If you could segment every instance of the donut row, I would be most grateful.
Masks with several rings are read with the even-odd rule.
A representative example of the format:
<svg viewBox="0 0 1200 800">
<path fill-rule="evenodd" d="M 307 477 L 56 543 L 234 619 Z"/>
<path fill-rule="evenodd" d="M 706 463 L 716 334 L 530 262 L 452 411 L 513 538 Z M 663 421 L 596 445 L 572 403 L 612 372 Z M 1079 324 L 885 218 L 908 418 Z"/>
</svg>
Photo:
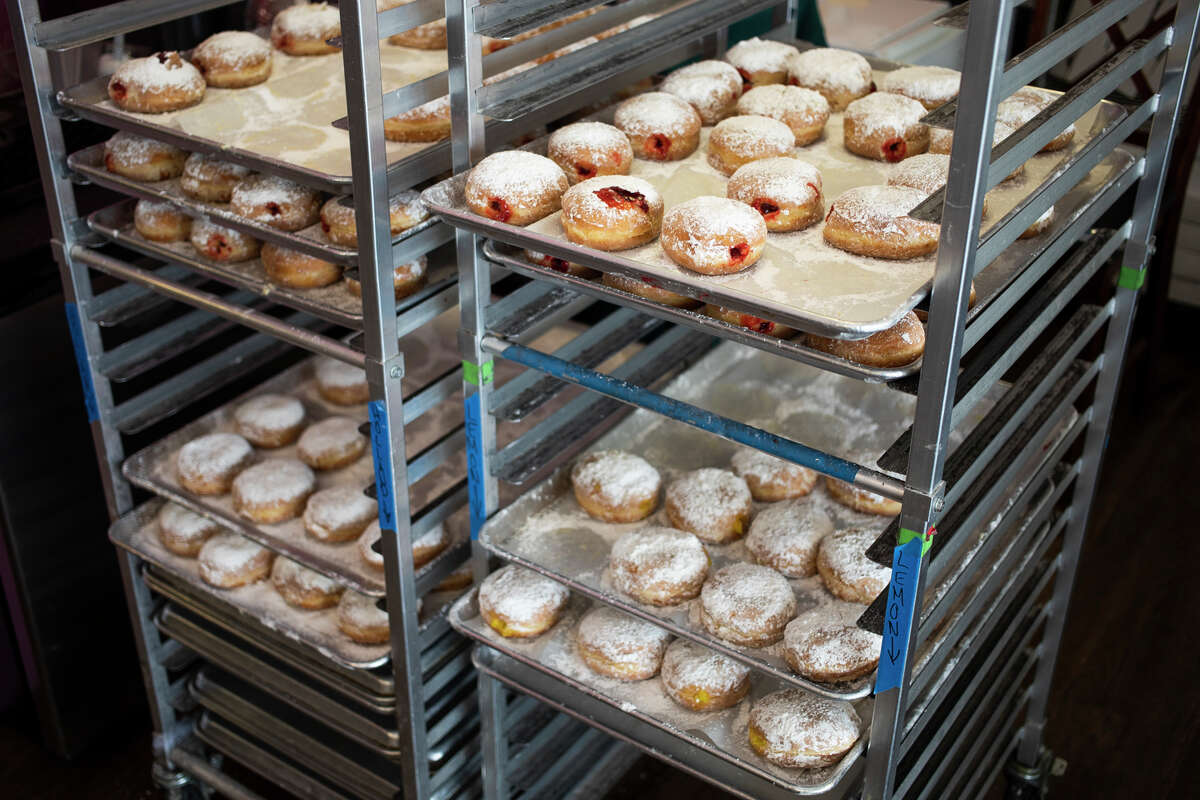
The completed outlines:
<svg viewBox="0 0 1200 800">
<path fill-rule="evenodd" d="M 340 195 L 323 201 L 321 193 L 278 176 L 253 173 L 244 167 L 201 153 L 189 154 L 169 144 L 119 131 L 105 143 L 104 161 L 106 170 L 130 179 L 149 182 L 178 178 L 181 192 L 193 199 L 226 207 L 241 218 L 293 233 L 320 222 L 324 235 L 335 244 L 356 248 L 357 236 L 353 197 Z M 189 241 L 200 256 L 212 261 L 232 264 L 259 257 L 271 282 L 291 288 L 317 288 L 330 285 L 344 278 L 341 265 L 271 243 L 264 243 L 240 231 L 215 223 L 206 217 L 196 218 L 170 202 L 140 199 L 134 209 L 134 228 L 147 240 L 164 243 Z M 405 190 L 389 199 L 390 230 L 393 236 L 425 220 L 429 214 L 415 190 Z M 423 257 L 394 267 L 393 284 L 396 300 L 418 291 L 424 285 L 428 261 Z M 361 282 L 346 276 L 347 289 L 361 297 Z"/>
<path fill-rule="evenodd" d="M 573 633 L 573 643 L 582 662 L 599 676 L 625 682 L 642 681 L 657 677 L 663 693 L 682 708 L 695 712 L 715 712 L 735 707 L 747 697 L 750 689 L 750 669 L 732 658 L 685 639 L 673 639 L 668 632 L 651 623 L 607 606 L 595 606 L 581 617 Z M 799 689 L 787 689 L 764 696 L 750 706 L 747 737 L 751 747 L 770 762 L 787 768 L 815 768 L 835 763 L 859 740 L 861 721 L 851 704 L 824 699 Z M 479 613 L 488 626 L 505 638 L 529 638 L 542 635 L 556 625 L 571 596 L 565 586 L 530 570 L 510 564 L 489 575 L 480 586 L 478 601 Z M 807 644 L 796 646 L 796 653 L 820 659 L 828 654 L 809 651 L 823 648 L 817 636 Z"/>
<path fill-rule="evenodd" d="M 361 644 L 382 644 L 388 641 L 390 631 L 387 612 L 379 607 L 377 599 L 349 590 L 338 582 L 285 557 L 277 555 L 265 547 L 181 506 L 168 502 L 162 508 L 157 518 L 159 539 L 166 549 L 180 557 L 197 559 L 198 574 L 207 585 L 224 590 L 250 585 L 269 577 L 273 588 L 290 607 L 305 611 L 315 611 L 337 606 L 337 627 L 350 639 Z M 435 591 L 461 589 L 470 584 L 470 575 L 459 571 L 436 587 Z M 418 551 L 414 543 L 414 561 Z"/>
</svg>

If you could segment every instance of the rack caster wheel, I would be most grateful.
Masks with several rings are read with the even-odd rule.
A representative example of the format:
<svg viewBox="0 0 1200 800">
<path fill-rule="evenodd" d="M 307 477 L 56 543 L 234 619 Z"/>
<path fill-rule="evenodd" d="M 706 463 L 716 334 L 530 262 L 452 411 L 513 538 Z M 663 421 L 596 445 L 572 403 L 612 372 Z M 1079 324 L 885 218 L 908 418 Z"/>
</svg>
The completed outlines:
<svg viewBox="0 0 1200 800">
<path fill-rule="evenodd" d="M 188 776 L 180 771 L 171 770 L 157 761 L 152 765 L 152 780 L 163 792 L 167 800 L 193 800 L 197 797 L 195 793 L 196 787 Z"/>
<path fill-rule="evenodd" d="M 1006 782 L 1005 800 L 1041 800 L 1046 797 L 1049 791 L 1049 778 L 1060 776 L 1065 772 L 1066 764 L 1064 760 L 1055 758 L 1049 750 L 1043 748 L 1036 765 L 1030 766 L 1018 762 L 1014 756 L 1005 768 Z"/>
</svg>

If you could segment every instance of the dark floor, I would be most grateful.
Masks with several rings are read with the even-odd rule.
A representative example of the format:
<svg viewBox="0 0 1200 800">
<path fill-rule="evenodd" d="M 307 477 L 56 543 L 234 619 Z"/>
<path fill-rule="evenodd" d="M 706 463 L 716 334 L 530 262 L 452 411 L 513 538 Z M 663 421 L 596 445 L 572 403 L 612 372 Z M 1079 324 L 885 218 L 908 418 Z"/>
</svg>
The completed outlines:
<svg viewBox="0 0 1200 800">
<path fill-rule="evenodd" d="M 1200 798 L 1200 774 L 1193 759 L 1200 757 L 1200 686 L 1193 681 L 1200 644 L 1195 628 L 1200 586 L 1194 571 L 1200 560 L 1200 494 L 1190 484 L 1199 474 L 1194 455 L 1200 451 L 1200 361 L 1193 343 L 1200 312 L 1173 309 L 1171 334 L 1147 371 L 1131 370 L 1126 376 L 1106 464 L 1085 545 L 1058 673 L 1046 742 L 1070 765 L 1053 787 L 1056 798 Z M 0 783 L 4 796 L 26 798 L 150 798 L 149 742 L 142 710 L 132 711 L 123 735 L 112 736 L 102 747 L 69 764 L 48 757 L 36 740 L 36 728 L 27 709 L 0 717 Z M 724 796 L 700 782 L 643 757 L 611 796 L 652 800 L 687 796 L 694 800 Z"/>
</svg>

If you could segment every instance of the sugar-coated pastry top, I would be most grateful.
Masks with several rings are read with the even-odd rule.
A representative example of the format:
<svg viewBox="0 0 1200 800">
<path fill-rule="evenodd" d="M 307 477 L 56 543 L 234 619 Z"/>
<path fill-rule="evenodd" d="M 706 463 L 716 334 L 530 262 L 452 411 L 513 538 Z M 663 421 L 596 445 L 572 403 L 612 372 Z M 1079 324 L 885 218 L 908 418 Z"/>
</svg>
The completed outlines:
<svg viewBox="0 0 1200 800">
<path fill-rule="evenodd" d="M 939 66 L 909 66 L 894 70 L 883 75 L 880 82 L 879 89 L 884 92 L 897 92 L 928 102 L 940 101 L 944 103 L 958 94 L 962 74 L 957 70 Z"/>
<path fill-rule="evenodd" d="M 296 459 L 278 458 L 265 461 L 248 468 L 238 475 L 233 484 L 236 493 L 244 502 L 252 504 L 267 504 L 292 500 L 311 493 L 315 485 L 315 476 L 308 466 Z"/>
<path fill-rule="evenodd" d="M 818 546 L 821 540 L 833 531 L 833 524 L 828 515 L 811 503 L 793 500 L 776 503 L 765 508 L 754 517 L 746 541 L 747 547 L 758 560 L 793 576 L 813 575 Z"/>
<path fill-rule="evenodd" d="M 714 128 L 710 138 L 710 148 L 712 142 L 718 140 L 725 146 L 753 152 L 758 150 L 775 152 L 791 150 L 795 142 L 794 134 L 787 125 L 771 117 L 752 115 L 743 115 L 729 118 L 718 123 Z"/>
<path fill-rule="evenodd" d="M 382 627 L 388 625 L 388 612 L 380 608 L 381 598 L 371 597 L 352 590 L 346 590 L 343 595 L 338 607 L 338 617 L 356 628 L 366 629 Z M 417 607 L 420 612 L 420 602 Z"/>
<path fill-rule="evenodd" d="M 614 565 L 618 572 L 625 572 L 627 566 L 634 567 L 639 581 L 659 583 L 687 583 L 708 570 L 709 558 L 703 545 L 695 535 L 674 528 L 656 527 L 646 527 L 624 533 L 614 544 L 610 552 L 610 563 Z"/>
<path fill-rule="evenodd" d="M 756 115 L 778 119 L 781 114 L 789 112 L 819 115 L 828 115 L 831 109 L 829 103 L 823 95 L 814 90 L 798 86 L 779 84 L 770 84 L 749 89 L 738 101 L 737 108 L 738 114 Z"/>
<path fill-rule="evenodd" d="M 821 556 L 837 574 L 838 578 L 846 583 L 856 583 L 862 580 L 885 585 L 890 578 L 891 569 L 876 563 L 866 556 L 866 552 L 878 537 L 878 532 L 863 528 L 851 528 L 837 531 L 823 538 L 820 546 Z"/>
<path fill-rule="evenodd" d="M 256 174 L 239 181 L 232 190 L 231 202 L 234 206 L 247 210 L 273 203 L 280 204 L 287 203 L 301 206 L 313 203 L 316 197 L 316 193 L 312 189 L 290 180 L 274 175 Z"/>
<path fill-rule="evenodd" d="M 480 585 L 480 595 L 499 616 L 515 620 L 527 620 L 540 614 L 547 609 L 558 609 L 569 600 L 569 590 L 561 584 L 534 571 L 513 565 L 509 565 L 488 575 Z"/>
<path fill-rule="evenodd" d="M 273 40 L 279 35 L 286 34 L 305 39 L 310 39 L 335 35 L 340 31 L 340 13 L 337 7 L 323 2 L 288 6 L 280 11 L 274 18 L 272 25 L 272 36 Z"/>
<path fill-rule="evenodd" d="M 123 131 L 119 131 L 105 142 L 105 152 L 125 162 L 136 165 L 149 163 L 155 158 L 160 156 L 177 157 L 183 156 L 183 151 L 172 145 L 149 138 L 139 136 Z"/>
<path fill-rule="evenodd" d="M 789 157 L 774 157 L 750 162 L 742 166 L 731 176 L 730 185 L 737 199 L 742 200 L 753 195 L 749 203 L 758 197 L 801 206 L 816 200 L 822 189 L 822 177 L 816 167 L 802 160 Z"/>
<path fill-rule="evenodd" d="M 207 581 L 219 584 L 224 583 L 232 578 L 252 560 L 262 556 L 266 552 L 266 548 L 251 540 L 232 532 L 222 532 L 209 539 L 201 548 L 198 557 L 201 574 Z"/>
<path fill-rule="evenodd" d="M 851 102 L 845 110 L 845 119 L 854 121 L 859 134 L 868 136 L 879 132 L 904 131 L 918 125 L 927 112 L 924 106 L 918 101 L 906 96 L 885 92 L 874 92 Z"/>
<path fill-rule="evenodd" d="M 579 459 L 571 469 L 572 482 L 594 495 L 607 505 L 618 506 L 639 500 L 649 494 L 656 494 L 661 485 L 661 476 L 657 469 L 641 457 L 625 451 L 609 450 L 590 453 Z"/>
<path fill-rule="evenodd" d="M 304 516 L 306 522 L 320 528 L 334 530 L 348 526 L 361 525 L 376 512 L 377 505 L 375 500 L 365 495 L 360 486 L 348 485 L 323 489 L 313 494 L 307 503 Z"/>
<path fill-rule="evenodd" d="M 793 46 L 780 42 L 755 37 L 737 43 L 728 49 L 725 56 L 726 60 L 736 68 L 750 73 L 757 72 L 781 72 L 786 71 L 789 58 L 798 53 L 797 49 Z"/>
<path fill-rule="evenodd" d="M 903 186 L 870 185 L 851 188 L 837 198 L 833 205 L 839 215 L 852 224 L 870 231 L 904 233 L 896 226 L 896 220 L 905 217 L 928 196 L 919 189 Z"/>
<path fill-rule="evenodd" d="M 671 226 L 685 232 L 687 236 L 682 246 L 692 251 L 695 260 L 722 259 L 728 257 L 728 247 L 720 237 L 739 234 L 747 241 L 764 240 L 767 232 L 761 215 L 748 205 L 737 201 L 711 196 L 698 196 L 672 207 L 665 212 L 663 223 L 664 227 Z"/>
<path fill-rule="evenodd" d="M 663 682 L 677 689 L 689 686 L 699 686 L 715 692 L 730 692 L 736 690 L 748 677 L 751 671 L 748 667 L 729 657 L 686 639 L 678 638 L 673 641 L 668 648 L 663 660 L 661 673 Z"/>
<path fill-rule="evenodd" d="M 705 60 L 682 67 L 669 74 L 659 87 L 662 92 L 670 93 L 692 105 L 706 121 L 712 122 L 730 110 L 728 106 L 742 94 L 742 78 L 734 67 L 723 61 Z"/>
<path fill-rule="evenodd" d="M 561 168 L 551 159 L 523 150 L 511 150 L 494 153 L 484 158 L 471 170 L 468 180 L 468 191 L 474 191 L 490 196 L 503 196 L 509 203 L 524 204 L 536 204 L 542 202 L 546 189 L 556 187 L 563 193 L 567 188 L 567 179 Z"/>
<path fill-rule="evenodd" d="M 123 83 L 127 87 L 132 86 L 144 91 L 157 92 L 173 90 L 192 92 L 203 90 L 206 85 L 204 78 L 195 66 L 182 58 L 177 51 L 159 51 L 147 57 L 132 59 L 122 64 L 117 68 L 109 82 L 110 92 L 115 85 Z"/>
<path fill-rule="evenodd" d="M 198 61 L 214 60 L 235 69 L 259 65 L 271 56 L 271 45 L 263 38 L 253 33 L 245 31 L 224 31 L 212 35 L 199 44 L 193 52 L 193 58 Z"/>
<path fill-rule="evenodd" d="M 247 440 L 237 434 L 229 433 L 213 433 L 193 439 L 183 446 L 179 452 L 177 463 L 180 471 L 195 475 L 201 475 L 224 472 L 234 468 L 253 454 L 253 448 Z"/>
<path fill-rule="evenodd" d="M 934 193 L 947 183 L 950 156 L 944 154 L 926 153 L 910 157 L 899 163 L 889 178 L 889 184 L 918 189 L 928 195 Z"/>
<path fill-rule="evenodd" d="M 826 699 L 797 688 L 789 688 L 767 695 L 754 703 L 750 713 L 750 724 L 760 732 L 770 750 L 786 753 L 798 750 L 803 754 L 819 755 L 846 751 L 859 738 L 861 721 L 852 706 L 848 703 Z"/>
<path fill-rule="evenodd" d="M 272 577 L 274 581 L 292 584 L 302 591 L 326 594 L 332 594 L 341 591 L 343 587 L 336 581 L 291 559 L 284 557 L 277 557 L 274 563 L 272 571 Z"/>
<path fill-rule="evenodd" d="M 597 606 L 584 615 L 579 624 L 577 634 L 580 642 L 596 651 L 606 659 L 619 663 L 659 662 L 671 639 L 668 632 L 652 623 L 608 606 Z"/>
<path fill-rule="evenodd" d="M 163 528 L 168 529 L 173 538 L 191 541 L 204 537 L 221 527 L 217 523 L 184 507 L 171 502 L 166 502 L 159 513 L 159 520 Z"/>
<path fill-rule="evenodd" d="M 648 92 L 631 98 L 621 103 L 615 111 L 614 122 L 616 126 L 627 133 L 637 136 L 660 134 L 671 136 L 681 136 L 700 126 L 700 117 L 694 108 L 688 103 L 671 94 L 663 92 Z"/>
<path fill-rule="evenodd" d="M 795 615 L 796 607 L 795 595 L 786 578 L 777 571 L 765 566 L 740 562 L 727 565 L 716 571 L 705 584 L 701 592 L 701 601 L 704 611 L 711 617 L 743 632 L 750 632 L 765 620 L 778 620 L 780 628 Z"/>
<path fill-rule="evenodd" d="M 615 126 L 600 122 L 590 121 L 569 124 L 553 132 L 547 142 L 548 153 L 560 153 L 569 158 L 577 158 L 589 155 L 594 151 L 618 151 L 632 157 L 632 151 L 626 136 Z"/>
<path fill-rule="evenodd" d="M 366 374 L 362 368 L 328 357 L 319 357 L 315 363 L 315 371 L 318 381 L 324 385 L 339 388 L 352 388 L 366 383 Z"/>
<path fill-rule="evenodd" d="M 833 48 L 814 48 L 792 54 L 788 63 L 789 74 L 806 86 L 819 85 L 835 90 L 854 92 L 864 91 L 869 88 L 872 78 L 870 65 L 864 57 L 854 52 Z"/>
<path fill-rule="evenodd" d="M 267 430 L 276 430 L 290 428 L 303 422 L 305 415 L 304 407 L 295 397 L 279 394 L 263 394 L 244 402 L 234 410 L 234 418 L 238 424 Z"/>
<path fill-rule="evenodd" d="M 594 224 L 617 224 L 626 217 L 628 210 L 637 209 L 656 217 L 661 213 L 663 206 L 662 196 L 654 186 L 644 179 L 632 176 L 613 175 L 591 178 L 578 183 L 565 193 L 562 201 L 571 207 L 571 215 L 581 217 Z"/>
<path fill-rule="evenodd" d="M 809 671 L 820 673 L 835 673 L 852 665 L 868 664 L 878 658 L 882 639 L 878 634 L 832 618 L 826 609 L 815 609 L 799 616 L 787 625 L 784 636 L 784 646 L 796 661 L 802 661 Z"/>
</svg>

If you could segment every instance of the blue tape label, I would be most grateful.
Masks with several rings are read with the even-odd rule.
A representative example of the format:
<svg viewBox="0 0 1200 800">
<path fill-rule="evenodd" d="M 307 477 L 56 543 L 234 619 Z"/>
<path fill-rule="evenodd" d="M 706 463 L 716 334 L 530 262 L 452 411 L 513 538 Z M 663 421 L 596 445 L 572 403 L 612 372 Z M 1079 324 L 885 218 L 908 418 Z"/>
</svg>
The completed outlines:
<svg viewBox="0 0 1200 800">
<path fill-rule="evenodd" d="M 482 437 L 482 394 L 476 391 L 465 398 L 465 425 L 467 456 L 470 525 L 470 535 L 472 540 L 476 540 L 486 518 L 484 455 Z"/>
<path fill-rule="evenodd" d="M 68 325 L 81 382 L 86 410 L 89 423 L 97 421 L 100 416 L 96 397 L 91 377 L 88 358 L 83 334 L 82 325 L 76 303 L 66 303 L 65 308 Z"/>
<path fill-rule="evenodd" d="M 917 589 L 923 542 L 920 536 L 895 549 L 890 586 L 884 621 L 884 632 L 875 691 L 876 695 L 888 690 L 899 688 L 903 680 L 911 626 L 915 614 Z"/>
<path fill-rule="evenodd" d="M 393 477 L 389 431 L 386 409 L 383 401 L 373 400 L 368 403 L 368 407 L 371 430 L 371 439 L 375 473 L 379 522 L 382 529 L 396 531 L 395 499 L 392 492 L 393 484 Z"/>
</svg>

